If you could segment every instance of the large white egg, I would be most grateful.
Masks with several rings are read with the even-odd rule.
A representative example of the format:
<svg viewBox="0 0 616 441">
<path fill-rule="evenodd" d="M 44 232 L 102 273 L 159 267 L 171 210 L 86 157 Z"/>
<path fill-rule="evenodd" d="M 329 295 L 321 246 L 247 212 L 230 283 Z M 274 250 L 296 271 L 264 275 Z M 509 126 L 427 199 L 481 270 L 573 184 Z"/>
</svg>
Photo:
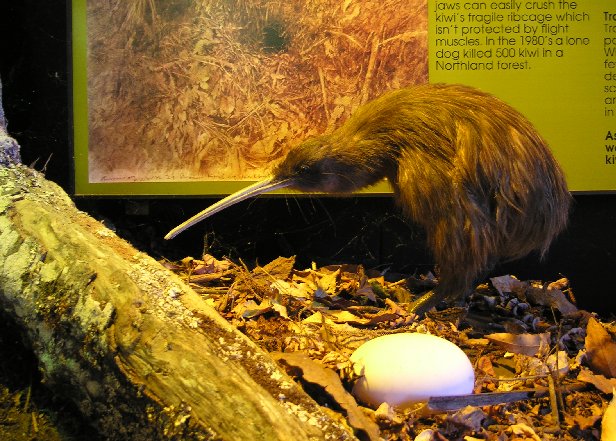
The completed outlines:
<svg viewBox="0 0 616 441">
<path fill-rule="evenodd" d="M 378 337 L 363 344 L 353 353 L 350 359 L 353 363 L 355 372 L 360 375 L 353 388 L 353 393 L 360 401 L 375 408 L 384 402 L 402 408 L 417 402 L 426 401 L 429 397 L 459 395 L 472 393 L 475 379 L 473 367 L 467 356 L 459 347 L 445 339 L 430 335 L 418 333 L 401 333 Z"/>
</svg>

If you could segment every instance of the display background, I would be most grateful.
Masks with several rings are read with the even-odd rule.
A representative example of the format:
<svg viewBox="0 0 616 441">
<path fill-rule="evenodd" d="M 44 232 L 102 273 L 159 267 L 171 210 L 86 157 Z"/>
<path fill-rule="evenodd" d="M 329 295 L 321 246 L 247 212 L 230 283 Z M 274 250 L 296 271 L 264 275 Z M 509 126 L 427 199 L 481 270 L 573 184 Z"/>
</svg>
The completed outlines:
<svg viewBox="0 0 616 441">
<path fill-rule="evenodd" d="M 252 169 L 242 164 L 242 149 L 238 147 L 240 165 L 236 177 L 216 171 L 210 176 L 198 170 L 187 171 L 188 179 L 181 179 L 182 171 L 159 171 L 154 164 L 155 178 L 124 176 L 120 174 L 104 182 L 92 176 L 92 140 L 92 78 L 88 79 L 88 38 L 86 1 L 72 0 L 73 88 L 75 175 L 75 194 L 128 195 L 219 195 L 233 192 L 266 175 L 270 165 L 282 157 L 287 149 L 303 137 L 329 130 L 342 122 L 358 105 L 388 89 L 426 81 L 470 84 L 493 93 L 518 109 L 530 119 L 547 140 L 565 171 L 570 189 L 576 192 L 616 191 L 616 147 L 616 106 L 616 64 L 616 16 L 606 13 L 609 8 L 608 0 L 585 1 L 497 2 L 488 1 L 434 0 L 410 2 L 404 9 L 407 13 L 427 14 L 427 25 L 418 20 L 416 26 L 427 26 L 427 33 L 420 28 L 391 30 L 380 35 L 377 46 L 365 48 L 366 56 L 357 62 L 368 72 L 370 63 L 376 63 L 375 72 L 389 71 L 378 67 L 387 62 L 386 43 L 396 39 L 398 45 L 395 50 L 426 40 L 428 58 L 413 71 L 403 75 L 372 78 L 368 95 L 365 89 L 367 75 L 334 84 L 334 74 L 323 84 L 323 76 L 311 78 L 317 95 L 320 88 L 339 92 L 339 97 L 329 97 L 329 110 L 324 117 L 289 122 L 290 133 L 296 123 L 296 132 L 275 141 L 277 145 L 264 149 L 275 152 L 271 159 L 260 158 L 261 165 Z M 195 154 L 209 155 L 200 151 L 190 151 L 185 158 L 177 157 L 178 164 L 190 164 Z M 362 15 L 361 2 L 357 2 L 360 9 L 341 11 L 355 21 Z M 382 183 L 366 192 L 384 193 L 389 191 L 389 185 Z M 276 134 L 276 124 L 272 124 L 273 129 L 261 136 L 263 140 Z M 375 42 L 375 36 L 368 35 L 364 42 Z M 251 135 L 242 140 L 254 145 Z M 160 137 L 168 136 L 161 127 Z"/>
</svg>

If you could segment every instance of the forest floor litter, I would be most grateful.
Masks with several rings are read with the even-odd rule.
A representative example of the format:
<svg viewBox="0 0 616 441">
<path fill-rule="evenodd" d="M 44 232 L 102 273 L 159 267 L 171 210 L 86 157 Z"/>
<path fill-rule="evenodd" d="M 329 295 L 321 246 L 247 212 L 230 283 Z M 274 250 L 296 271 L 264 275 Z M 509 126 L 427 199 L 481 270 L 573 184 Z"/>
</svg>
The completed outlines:
<svg viewBox="0 0 616 441">
<path fill-rule="evenodd" d="M 420 294 L 436 286 L 437 278 L 431 274 L 413 277 L 376 272 L 351 264 L 295 269 L 295 258 L 280 258 L 251 270 L 246 265 L 206 255 L 199 259 L 187 258 L 179 262 L 162 263 L 179 274 L 225 318 L 279 361 L 316 401 L 347 418 L 361 439 L 414 440 L 601 440 L 601 424 L 616 383 L 616 325 L 601 322 L 596 314 L 578 309 L 567 278 L 551 282 L 523 281 L 509 275 L 493 278 L 477 287 L 464 304 L 429 313 L 422 319 L 407 311 L 408 304 Z M 429 333 L 452 341 L 465 352 L 474 366 L 476 379 L 473 395 L 419 404 L 402 412 L 385 404 L 374 410 L 348 399 L 354 378 L 349 355 L 363 343 L 375 337 L 401 332 Z M 374 431 L 364 418 L 376 424 Z"/>
<path fill-rule="evenodd" d="M 294 258 L 280 257 L 267 264 L 250 269 L 243 263 L 206 255 L 198 259 L 188 257 L 179 262 L 161 261 L 164 266 L 178 274 L 223 317 L 272 356 L 314 399 L 350 425 L 360 440 L 467 440 L 593 440 L 612 441 L 616 432 L 612 391 L 616 386 L 616 325 L 595 313 L 578 309 L 567 278 L 549 282 L 520 280 L 509 275 L 492 278 L 477 287 L 462 304 L 431 311 L 423 319 L 407 311 L 409 303 L 438 284 L 436 275 L 408 276 L 366 269 L 360 265 L 346 264 L 296 269 Z M 403 332 L 416 332 L 438 336 L 458 345 L 471 360 L 475 373 L 474 394 L 452 397 L 437 397 L 403 410 L 384 404 L 374 410 L 357 402 L 350 393 L 355 378 L 349 357 L 361 344 L 376 337 Z M 79 439 L 84 433 L 92 440 L 100 439 L 76 415 L 74 410 L 59 402 L 38 383 L 35 360 L 20 352 L 18 336 L 7 332 L 8 324 L 0 336 L 2 353 L 13 352 L 20 362 L 0 362 L 0 438 L 18 441 Z M 33 365 L 32 371 L 17 372 L 16 366 Z M 612 435 L 600 434 L 611 429 Z"/>
</svg>

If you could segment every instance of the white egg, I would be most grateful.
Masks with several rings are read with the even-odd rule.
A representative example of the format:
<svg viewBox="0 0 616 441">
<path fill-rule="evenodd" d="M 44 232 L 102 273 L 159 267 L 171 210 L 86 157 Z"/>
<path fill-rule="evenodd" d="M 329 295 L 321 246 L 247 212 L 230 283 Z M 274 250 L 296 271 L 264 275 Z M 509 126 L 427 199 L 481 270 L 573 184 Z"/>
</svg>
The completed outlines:
<svg viewBox="0 0 616 441">
<path fill-rule="evenodd" d="M 425 401 L 430 397 L 469 394 L 473 391 L 475 377 L 472 365 L 465 353 L 454 344 L 443 338 L 419 333 L 399 333 L 379 337 L 365 343 L 354 352 L 350 359 L 353 363 L 355 372 L 361 376 L 356 382 L 353 388 L 353 393 L 360 401 L 375 408 L 384 402 L 402 408 L 417 402 Z"/>
</svg>

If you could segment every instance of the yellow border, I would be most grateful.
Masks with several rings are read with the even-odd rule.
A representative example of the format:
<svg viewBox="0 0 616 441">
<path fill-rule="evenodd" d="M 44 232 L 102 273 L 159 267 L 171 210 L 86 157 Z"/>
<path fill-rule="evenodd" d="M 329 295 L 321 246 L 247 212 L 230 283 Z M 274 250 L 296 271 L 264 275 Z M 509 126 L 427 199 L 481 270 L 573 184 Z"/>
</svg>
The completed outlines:
<svg viewBox="0 0 616 441">
<path fill-rule="evenodd" d="M 72 93 L 73 119 L 73 142 L 75 191 L 78 195 L 88 193 L 88 110 L 87 87 L 87 33 L 86 10 L 86 0 L 72 0 L 71 16 L 72 36 L 72 83 L 73 89 Z"/>
</svg>

